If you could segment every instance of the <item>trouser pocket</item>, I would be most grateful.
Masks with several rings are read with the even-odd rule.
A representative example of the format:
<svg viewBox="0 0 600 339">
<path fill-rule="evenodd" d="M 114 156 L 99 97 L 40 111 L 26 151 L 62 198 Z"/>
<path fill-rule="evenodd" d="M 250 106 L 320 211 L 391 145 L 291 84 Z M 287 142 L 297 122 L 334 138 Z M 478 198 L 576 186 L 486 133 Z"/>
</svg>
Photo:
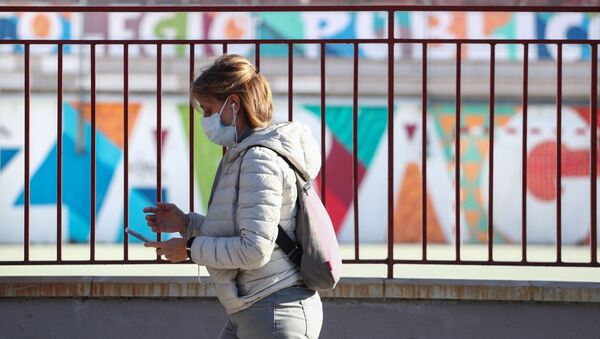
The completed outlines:
<svg viewBox="0 0 600 339">
<path fill-rule="evenodd" d="M 311 339 L 318 338 L 321 330 L 323 319 L 323 314 L 322 305 L 319 294 L 315 293 L 312 297 L 300 301 L 302 305 L 303 310 L 306 323 L 306 337 Z"/>
<path fill-rule="evenodd" d="M 274 317 L 274 308 L 273 303 L 263 303 L 259 302 L 247 309 L 230 315 L 229 317 L 235 329 L 237 337 L 241 339 L 255 339 L 272 338 L 274 333 L 275 318 Z"/>
</svg>

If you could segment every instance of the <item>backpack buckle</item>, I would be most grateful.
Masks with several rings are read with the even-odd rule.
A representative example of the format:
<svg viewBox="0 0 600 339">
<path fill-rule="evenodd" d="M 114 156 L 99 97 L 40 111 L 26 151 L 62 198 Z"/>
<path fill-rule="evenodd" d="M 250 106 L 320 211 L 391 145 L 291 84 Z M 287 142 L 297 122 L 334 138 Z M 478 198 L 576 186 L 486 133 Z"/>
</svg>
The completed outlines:
<svg viewBox="0 0 600 339">
<path fill-rule="evenodd" d="M 298 266 L 300 266 L 301 261 L 302 257 L 302 250 L 300 247 L 296 246 L 292 251 L 287 254 L 287 257 L 294 263 Z"/>
<path fill-rule="evenodd" d="M 306 182 L 303 186 L 302 188 L 305 193 L 306 193 L 310 190 L 311 186 L 310 182 Z"/>
</svg>

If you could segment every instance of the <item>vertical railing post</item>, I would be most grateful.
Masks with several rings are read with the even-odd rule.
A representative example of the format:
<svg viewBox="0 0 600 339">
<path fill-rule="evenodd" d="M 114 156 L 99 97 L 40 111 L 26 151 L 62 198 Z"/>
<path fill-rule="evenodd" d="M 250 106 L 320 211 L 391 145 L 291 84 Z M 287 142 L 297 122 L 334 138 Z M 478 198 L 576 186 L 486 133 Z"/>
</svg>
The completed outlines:
<svg viewBox="0 0 600 339">
<path fill-rule="evenodd" d="M 326 201 L 326 180 L 327 174 L 326 151 L 326 79 L 325 57 L 326 49 L 325 43 L 321 42 L 320 45 L 320 89 L 321 93 L 320 97 L 321 123 L 321 193 L 321 199 L 324 205 L 327 206 Z"/>
<path fill-rule="evenodd" d="M 388 127 L 388 184 L 387 191 L 388 206 L 387 210 L 388 222 L 387 278 L 393 278 L 394 258 L 394 208 L 394 172 L 393 156 L 394 148 L 394 96 L 394 40 L 395 36 L 394 31 L 394 10 L 388 11 L 388 30 L 387 34 L 388 62 L 388 100 L 387 104 L 388 108 L 388 119 L 387 123 Z"/>
<path fill-rule="evenodd" d="M 460 159 L 461 155 L 460 148 L 461 120 L 461 51 L 461 43 L 459 42 L 456 47 L 456 87 L 455 110 L 455 190 L 455 249 L 455 259 L 458 263 L 461 259 L 460 247 L 461 239 L 461 230 L 460 213 L 461 205 L 460 190 L 461 186 L 460 179 Z"/>
<path fill-rule="evenodd" d="M 493 224 L 494 209 L 493 201 L 494 183 L 493 179 L 494 173 L 494 139 L 495 117 L 495 45 L 493 42 L 490 46 L 490 100 L 489 107 L 490 111 L 489 134 L 489 171 L 488 184 L 489 188 L 488 193 L 489 194 L 488 201 L 488 261 L 492 263 L 493 259 L 494 229 Z"/>
<path fill-rule="evenodd" d="M 354 43 L 353 48 L 353 89 L 352 110 L 353 114 L 352 129 L 352 138 L 353 144 L 352 149 L 353 153 L 352 158 L 353 159 L 352 172 L 353 202 L 354 232 L 354 242 L 355 260 L 359 260 L 360 255 L 359 248 L 360 239 L 359 230 L 359 207 L 358 184 L 359 184 L 358 177 L 358 93 L 359 61 L 358 63 L 359 54 L 358 43 Z"/>
<path fill-rule="evenodd" d="M 57 46 L 57 111 L 57 186 L 57 201 L 56 205 L 57 211 L 57 261 L 62 261 L 62 153 L 63 147 L 62 140 L 63 128 L 62 123 L 63 117 L 62 106 L 63 96 L 62 98 L 63 64 L 63 44 L 59 43 Z"/>
<path fill-rule="evenodd" d="M 258 72 L 259 70 L 260 72 L 260 64 L 261 66 L 260 57 L 260 43 L 256 43 L 255 46 L 255 66 Z"/>
<path fill-rule="evenodd" d="M 90 204 L 91 214 L 90 254 L 90 261 L 95 261 L 95 242 L 96 202 L 96 59 L 95 55 L 96 49 L 96 44 L 92 43 L 90 46 L 91 52 L 91 98 L 91 153 L 90 161 L 91 163 L 91 200 Z"/>
<path fill-rule="evenodd" d="M 129 203 L 129 178 L 128 174 L 129 156 L 129 108 L 129 87 L 128 83 L 129 77 L 128 72 L 129 74 L 129 44 L 125 43 L 123 46 L 123 90 L 123 100 L 124 112 L 123 121 L 124 131 L 123 129 L 124 137 L 124 164 L 123 168 L 124 174 L 123 192 L 124 220 L 123 230 L 124 260 L 129 261 L 128 252 L 128 235 L 125 230 L 129 223 Z"/>
<path fill-rule="evenodd" d="M 427 80 L 427 54 L 428 47 L 427 43 L 422 43 L 422 72 L 421 76 L 422 80 L 421 96 L 422 102 L 421 101 L 422 109 L 422 146 L 421 144 L 422 150 L 422 194 L 421 198 L 422 214 L 421 219 L 422 217 L 422 260 L 427 261 L 427 245 L 428 241 L 427 234 L 427 111 L 428 107 Z"/>
<path fill-rule="evenodd" d="M 529 43 L 524 43 L 523 78 L 523 120 L 522 141 L 523 139 L 522 148 L 522 222 L 522 262 L 527 262 L 527 217 L 527 212 L 526 208 L 527 204 L 527 133 L 528 126 L 527 124 L 528 104 L 528 72 L 529 50 Z"/>
<path fill-rule="evenodd" d="M 293 121 L 293 44 L 288 42 L 288 121 Z"/>
<path fill-rule="evenodd" d="M 557 199 L 556 203 L 557 215 L 557 223 L 556 227 L 557 241 L 557 246 L 556 250 L 557 258 L 557 263 L 562 262 L 562 229 L 561 225 L 562 221 L 562 193 L 561 189 L 562 185 L 562 112 L 562 55 L 563 45 L 559 43 L 557 46 L 557 91 L 556 98 L 557 120 L 557 143 L 556 147 L 557 157 L 557 165 L 556 169 L 557 173 L 557 180 L 556 189 Z"/>
<path fill-rule="evenodd" d="M 194 160 L 195 162 L 194 153 L 195 148 L 194 143 L 194 136 L 195 132 L 194 127 L 194 109 L 192 99 L 192 94 L 190 91 L 189 96 L 189 112 L 188 110 L 189 118 L 189 186 L 189 208 L 190 212 L 194 212 L 194 188 L 195 184 L 194 179 Z M 194 80 L 195 48 L 194 43 L 189 45 L 190 50 L 189 61 L 189 79 L 190 89 L 192 84 Z"/>
<path fill-rule="evenodd" d="M 156 66 L 157 71 L 156 78 L 156 103 L 157 107 L 156 120 L 156 141 L 157 157 L 156 180 L 157 181 L 156 198 L 156 202 L 162 202 L 162 44 L 156 44 L 157 49 Z M 161 242 L 161 232 L 157 232 L 157 241 Z M 157 260 L 161 260 L 161 256 L 157 254 Z"/>
<path fill-rule="evenodd" d="M 597 257 L 597 212 L 596 208 L 597 194 L 597 147 L 598 141 L 597 134 L 598 124 L 597 126 L 598 93 L 597 89 L 598 85 L 598 43 L 591 44 L 591 98 L 590 102 L 591 128 L 591 173 L 590 177 L 591 185 L 591 257 L 591 263 L 595 264 L 598 262 Z"/>
<path fill-rule="evenodd" d="M 30 260 L 30 197 L 30 45 L 25 43 L 24 48 L 24 110 L 25 136 L 24 144 L 25 149 L 24 170 L 24 247 L 24 261 L 27 262 Z"/>
</svg>

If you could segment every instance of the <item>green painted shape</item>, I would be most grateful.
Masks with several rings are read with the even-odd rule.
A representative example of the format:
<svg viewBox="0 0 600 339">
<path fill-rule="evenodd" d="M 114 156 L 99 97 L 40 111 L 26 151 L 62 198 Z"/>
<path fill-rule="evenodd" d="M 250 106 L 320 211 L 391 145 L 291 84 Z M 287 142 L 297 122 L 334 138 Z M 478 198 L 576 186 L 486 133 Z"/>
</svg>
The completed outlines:
<svg viewBox="0 0 600 339">
<path fill-rule="evenodd" d="M 387 107 L 379 106 L 363 106 L 359 108 L 358 125 L 358 155 L 362 162 L 368 167 L 371 163 L 387 128 Z"/>
<path fill-rule="evenodd" d="M 222 147 L 215 144 L 208 139 L 201 125 L 201 114 L 197 114 L 194 118 L 194 172 L 198 183 L 204 210 L 205 212 L 208 206 L 208 202 L 214 179 L 219 163 L 222 157 Z M 179 104 L 178 107 L 180 118 L 186 134 L 186 140 L 189 140 L 190 133 L 189 114 L 189 104 Z"/>
<path fill-rule="evenodd" d="M 259 37 L 262 38 L 261 33 L 265 33 L 269 30 L 272 34 L 279 35 L 280 38 L 295 39 L 299 39 L 304 38 L 303 34 L 304 30 L 304 23 L 299 13 L 295 12 L 261 12 L 256 15 L 259 20 Z"/>
<path fill-rule="evenodd" d="M 477 203 L 473 192 L 475 190 L 473 189 L 468 189 L 465 194 L 465 199 L 463 202 L 463 208 L 465 209 L 479 211 L 479 207 Z"/>
<path fill-rule="evenodd" d="M 186 39 L 187 29 L 187 13 L 175 13 L 170 17 L 160 21 L 158 23 L 154 28 L 154 33 L 158 38 L 175 39 Z M 176 45 L 176 56 L 184 56 L 185 52 L 185 46 L 181 45 Z M 173 30 L 176 32 L 175 37 L 169 36 L 167 37 L 163 32 L 169 30 Z"/>
<path fill-rule="evenodd" d="M 468 146 L 465 151 L 461 153 L 461 162 L 465 161 L 470 163 L 475 162 L 481 162 L 483 159 L 479 150 L 477 146 L 477 141 L 487 137 L 483 136 L 479 137 L 475 136 L 471 137 L 464 138 L 468 144 Z"/>
<path fill-rule="evenodd" d="M 367 167 L 369 166 L 381 141 L 387 126 L 387 107 L 383 106 L 360 106 L 358 114 L 358 148 L 357 152 L 359 160 Z M 352 152 L 353 145 L 352 126 L 352 106 L 345 106 L 333 105 L 326 108 L 326 125 L 330 129 L 337 140 L 345 147 L 348 152 Z M 318 105 L 306 105 L 302 106 L 319 119 L 321 116 L 321 107 Z"/>
<path fill-rule="evenodd" d="M 304 38 L 304 23 L 300 14 L 296 12 L 285 12 L 279 13 L 267 12 L 255 13 L 255 17 L 259 22 L 257 26 L 257 36 L 261 39 L 300 39 Z M 261 47 L 261 56 L 280 56 L 288 54 L 288 46 L 280 44 L 263 44 Z M 303 53 L 305 48 L 304 44 L 295 44 L 294 49 Z"/>
</svg>

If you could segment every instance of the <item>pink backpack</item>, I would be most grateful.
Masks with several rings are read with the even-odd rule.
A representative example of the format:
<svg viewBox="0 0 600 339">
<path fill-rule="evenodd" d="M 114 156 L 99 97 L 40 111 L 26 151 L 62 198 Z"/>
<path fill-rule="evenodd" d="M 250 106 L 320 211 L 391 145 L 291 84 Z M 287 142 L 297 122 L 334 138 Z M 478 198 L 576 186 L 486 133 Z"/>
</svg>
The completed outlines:
<svg viewBox="0 0 600 339">
<path fill-rule="evenodd" d="M 298 193 L 297 203 L 296 228 L 295 233 L 297 242 L 292 240 L 279 224 L 276 242 L 292 262 L 299 266 L 301 275 L 306 285 L 313 290 L 321 291 L 334 289 L 340 278 L 342 269 L 342 261 L 336 235 L 330 218 L 322 202 L 312 187 L 309 181 L 302 177 L 299 171 L 287 158 L 271 148 L 261 145 L 255 145 L 248 147 L 264 147 L 272 150 L 288 163 L 296 175 L 296 184 Z"/>
</svg>

